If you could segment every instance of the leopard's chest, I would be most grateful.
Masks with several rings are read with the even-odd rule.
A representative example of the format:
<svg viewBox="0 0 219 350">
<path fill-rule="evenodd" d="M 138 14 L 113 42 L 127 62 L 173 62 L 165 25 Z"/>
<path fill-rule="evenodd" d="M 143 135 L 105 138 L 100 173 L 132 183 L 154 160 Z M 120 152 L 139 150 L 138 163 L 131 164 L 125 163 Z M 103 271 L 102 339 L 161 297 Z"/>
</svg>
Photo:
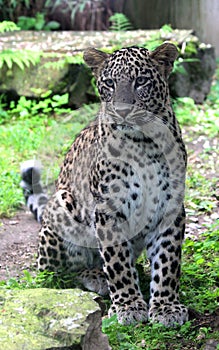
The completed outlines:
<svg viewBox="0 0 219 350">
<path fill-rule="evenodd" d="M 128 133 L 106 133 L 102 135 L 91 142 L 86 142 L 79 138 L 76 145 L 74 154 L 70 153 L 73 157 L 71 162 L 68 162 L 69 169 L 66 171 L 68 183 L 67 189 L 72 195 L 75 201 L 76 211 L 76 218 L 80 216 L 80 220 L 83 224 L 83 230 L 87 224 L 89 229 L 86 235 L 88 242 L 92 241 L 97 223 L 96 224 L 95 219 L 97 212 L 103 223 L 108 219 L 108 225 L 113 225 L 113 231 L 118 230 L 118 239 L 131 239 L 143 230 L 146 232 L 153 232 L 165 216 L 166 210 L 174 211 L 175 202 L 170 203 L 172 189 L 170 171 L 171 170 L 167 160 L 161 149 L 152 139 L 146 138 L 140 133 L 136 134 Z"/>
<path fill-rule="evenodd" d="M 125 133 L 121 135 L 114 134 L 106 140 L 102 140 L 99 146 L 100 151 L 92 166 L 90 174 L 92 179 L 94 180 L 91 186 L 91 191 L 94 196 L 98 210 L 108 213 L 113 216 L 116 212 L 119 221 L 124 221 L 126 226 L 126 231 L 135 232 L 139 232 L 146 226 L 150 229 L 157 225 L 164 212 L 166 198 L 168 198 L 169 192 L 168 186 L 169 170 L 166 160 L 162 153 L 151 139 L 144 138 L 141 133 L 133 135 L 130 133 Z"/>
</svg>

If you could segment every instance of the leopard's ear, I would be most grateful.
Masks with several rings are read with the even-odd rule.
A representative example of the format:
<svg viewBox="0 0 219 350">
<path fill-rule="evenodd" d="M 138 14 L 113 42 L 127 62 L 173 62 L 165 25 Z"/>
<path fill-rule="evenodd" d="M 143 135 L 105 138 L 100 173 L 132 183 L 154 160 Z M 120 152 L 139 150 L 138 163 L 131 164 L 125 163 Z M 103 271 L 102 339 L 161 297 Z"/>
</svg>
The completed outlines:
<svg viewBox="0 0 219 350">
<path fill-rule="evenodd" d="M 95 76 L 98 77 L 98 74 L 101 67 L 105 61 L 109 56 L 110 55 L 106 53 L 93 48 L 89 48 L 85 50 L 84 55 L 83 57 L 85 62 L 92 70 Z"/>
<path fill-rule="evenodd" d="M 155 61 L 158 69 L 162 76 L 163 76 L 167 79 L 169 76 L 172 70 L 174 62 L 178 55 L 178 51 L 175 45 L 171 43 L 166 42 L 161 45 L 155 49 L 155 50 L 150 53 L 150 57 Z"/>
</svg>

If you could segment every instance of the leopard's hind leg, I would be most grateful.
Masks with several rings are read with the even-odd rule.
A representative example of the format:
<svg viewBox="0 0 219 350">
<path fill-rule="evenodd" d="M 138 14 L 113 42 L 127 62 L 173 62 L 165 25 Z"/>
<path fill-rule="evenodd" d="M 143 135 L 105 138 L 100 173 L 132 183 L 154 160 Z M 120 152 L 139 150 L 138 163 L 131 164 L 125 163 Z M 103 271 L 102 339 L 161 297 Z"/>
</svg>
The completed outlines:
<svg viewBox="0 0 219 350">
<path fill-rule="evenodd" d="M 105 274 L 102 269 L 95 269 L 88 270 L 83 270 L 79 275 L 77 279 L 82 283 L 85 288 L 98 294 L 104 296 L 109 294 L 109 290 Z"/>
<path fill-rule="evenodd" d="M 92 229 L 91 224 L 86 225 L 79 222 L 79 212 L 78 212 L 72 196 L 68 191 L 61 190 L 52 197 L 45 209 L 41 229 L 39 235 L 38 258 L 38 268 L 41 270 L 49 270 L 64 273 L 69 273 L 74 272 L 75 279 L 85 286 L 85 288 L 102 295 L 108 294 L 108 288 L 105 275 L 102 268 L 102 262 L 99 251 L 95 243 L 95 237 L 92 238 L 92 232 L 89 237 L 89 234 Z"/>
</svg>

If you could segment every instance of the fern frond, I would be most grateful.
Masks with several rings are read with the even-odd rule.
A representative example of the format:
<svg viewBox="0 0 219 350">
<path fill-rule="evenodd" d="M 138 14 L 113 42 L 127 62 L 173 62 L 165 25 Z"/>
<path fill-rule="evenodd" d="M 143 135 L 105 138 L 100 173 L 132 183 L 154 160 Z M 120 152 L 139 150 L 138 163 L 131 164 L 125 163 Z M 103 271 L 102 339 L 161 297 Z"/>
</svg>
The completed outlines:
<svg viewBox="0 0 219 350">
<path fill-rule="evenodd" d="M 112 24 L 109 29 L 115 31 L 123 31 L 132 30 L 133 28 L 133 26 L 128 18 L 122 13 L 116 13 L 109 18 L 109 19 L 112 23 Z"/>
<path fill-rule="evenodd" d="M 0 67 L 1 69 L 5 63 L 8 69 L 12 69 L 13 65 L 15 64 L 22 70 L 24 70 L 25 66 L 30 68 L 30 64 L 35 65 L 40 62 L 40 58 L 42 54 L 41 52 L 38 52 L 26 50 L 20 51 L 4 50 L 0 52 Z"/>
<path fill-rule="evenodd" d="M 10 31 L 20 30 L 19 26 L 17 26 L 14 22 L 10 21 L 2 21 L 4 22 L 0 22 L 0 33 L 2 33 Z"/>
</svg>

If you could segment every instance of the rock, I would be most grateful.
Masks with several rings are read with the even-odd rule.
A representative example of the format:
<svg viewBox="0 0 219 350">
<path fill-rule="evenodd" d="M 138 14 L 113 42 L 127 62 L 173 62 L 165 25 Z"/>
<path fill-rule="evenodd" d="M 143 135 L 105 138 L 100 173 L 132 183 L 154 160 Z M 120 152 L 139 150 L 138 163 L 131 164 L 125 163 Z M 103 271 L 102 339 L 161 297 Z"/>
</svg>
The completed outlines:
<svg viewBox="0 0 219 350">
<path fill-rule="evenodd" d="M 164 41 L 169 40 L 181 46 L 186 42 L 193 42 L 199 44 L 198 38 L 194 36 L 191 30 L 173 30 L 165 34 L 161 31 L 157 30 L 134 30 L 136 31 L 116 32 L 111 31 L 101 32 L 75 32 L 71 31 L 61 32 L 44 32 L 26 31 L 8 32 L 0 35 L 0 64 L 1 62 L 1 51 L 6 50 L 20 52 L 25 49 L 34 54 L 41 52 L 40 62 L 35 65 L 32 64 L 23 70 L 19 68 L 17 64 L 13 64 L 10 70 L 7 66 L 5 62 L 0 70 L 0 93 L 7 93 L 13 96 L 23 96 L 36 98 L 40 97 L 49 90 L 54 94 L 69 93 L 69 106 L 78 108 L 84 103 L 93 102 L 98 100 L 93 88 L 91 86 L 91 72 L 82 64 L 77 64 L 83 61 L 81 58 L 71 63 L 71 58 L 83 52 L 85 48 L 92 46 L 98 48 L 109 48 L 122 46 L 141 45 L 155 41 Z M 213 47 L 200 45 L 198 52 L 194 57 L 201 61 L 187 62 L 183 62 L 182 64 L 187 74 L 176 73 L 171 76 L 170 81 L 170 88 L 172 95 L 176 97 L 189 96 L 193 98 L 198 103 L 202 103 L 210 89 L 212 77 L 215 71 L 216 65 Z M 16 55 L 16 59 L 19 60 L 19 55 Z M 48 65 L 48 62 L 54 63 Z M 61 61 L 65 63 L 60 64 Z"/>
<path fill-rule="evenodd" d="M 209 48 L 208 46 L 203 48 L 198 48 L 197 53 L 190 58 L 195 60 L 194 61 L 184 62 L 181 64 L 186 72 L 184 74 L 176 72 L 171 75 L 169 80 L 170 92 L 173 97 L 185 97 L 185 96 L 193 98 L 196 103 L 203 103 L 208 94 L 210 90 L 211 85 L 213 76 L 216 68 L 216 60 L 215 55 L 214 48 L 210 46 Z"/>
<path fill-rule="evenodd" d="M 91 350 L 110 350 L 107 337 L 101 333 L 101 311 L 99 306 L 94 300 L 96 296 L 94 293 L 85 292 L 78 289 L 59 290 L 49 289 L 28 289 L 24 290 L 0 290 L 0 310 L 1 314 L 0 323 L 0 349 L 11 350 L 50 350 L 54 349 Z"/>
</svg>

